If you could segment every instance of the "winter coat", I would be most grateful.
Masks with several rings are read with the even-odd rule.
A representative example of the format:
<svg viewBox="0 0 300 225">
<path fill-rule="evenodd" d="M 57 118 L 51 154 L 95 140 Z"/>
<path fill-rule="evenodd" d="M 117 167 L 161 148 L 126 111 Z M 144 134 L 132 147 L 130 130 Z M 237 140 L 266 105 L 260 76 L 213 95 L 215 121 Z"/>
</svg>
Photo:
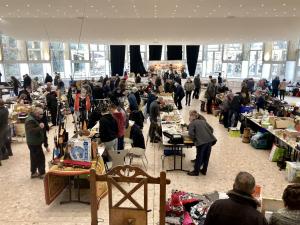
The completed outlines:
<svg viewBox="0 0 300 225">
<path fill-rule="evenodd" d="M 274 79 L 272 82 L 272 89 L 278 90 L 280 82 L 280 80 L 278 79 Z"/>
<path fill-rule="evenodd" d="M 24 79 L 23 86 L 25 90 L 27 88 L 25 87 L 30 87 L 31 89 L 31 78 L 28 76 L 27 75 Z"/>
<path fill-rule="evenodd" d="M 47 74 L 45 79 L 45 83 L 49 83 L 48 82 L 52 83 L 53 81 L 52 75 L 51 77 L 49 74 Z"/>
<path fill-rule="evenodd" d="M 299 225 L 300 223 L 300 210 L 295 210 L 281 209 L 277 212 L 272 214 L 269 225 Z"/>
<path fill-rule="evenodd" d="M 257 210 L 258 203 L 251 195 L 243 193 L 236 191 L 231 191 L 226 194 L 229 196 L 229 199 L 224 199 L 215 201 L 210 208 L 206 217 L 204 225 L 267 225 L 267 222 L 263 215 Z"/>
<path fill-rule="evenodd" d="M 186 82 L 184 86 L 185 91 L 190 92 L 194 90 L 194 86 L 193 82 Z"/>
<path fill-rule="evenodd" d="M 206 92 L 207 94 L 207 98 L 210 99 L 214 99 L 216 95 L 216 86 L 212 83 L 210 82 L 208 85 Z"/>
<path fill-rule="evenodd" d="M 75 112 L 76 111 L 78 112 L 80 108 L 80 103 L 81 99 L 80 94 L 79 92 L 78 94 L 76 94 L 74 105 Z M 91 105 L 90 98 L 91 97 L 87 96 L 85 98 L 85 109 L 86 111 L 90 111 L 91 109 Z"/>
<path fill-rule="evenodd" d="M 100 129 L 99 127 L 100 138 L 102 142 L 109 142 L 117 138 L 118 136 L 118 124 L 111 114 L 104 114 L 100 119 Z"/>
<path fill-rule="evenodd" d="M 118 138 L 121 137 L 123 137 L 125 135 L 125 131 L 126 117 L 125 112 L 124 114 L 121 112 L 117 111 L 112 113 L 113 118 L 116 120 L 118 127 Z"/>
<path fill-rule="evenodd" d="M 44 129 L 40 127 L 39 122 L 34 116 L 35 115 L 31 114 L 26 118 L 25 123 L 25 128 L 27 144 L 30 145 L 41 145 L 44 141 Z"/>
<path fill-rule="evenodd" d="M 150 112 L 150 106 L 152 102 L 156 100 L 156 96 L 151 93 L 148 94 L 147 102 L 147 106 L 146 104 L 147 110 L 146 111 L 148 115 Z"/>
<path fill-rule="evenodd" d="M 6 137 L 8 130 L 8 117 L 9 113 L 7 108 L 5 106 L 1 106 L 3 107 L 0 107 L 0 149 L 5 143 Z"/>
<path fill-rule="evenodd" d="M 131 111 L 138 110 L 138 105 L 137 100 L 134 94 L 135 93 L 130 93 L 128 96 L 129 107 Z"/>
<path fill-rule="evenodd" d="M 184 91 L 181 85 L 177 85 L 179 86 L 175 87 L 174 95 L 174 99 L 177 100 L 178 99 L 182 99 L 185 95 Z"/>
<path fill-rule="evenodd" d="M 157 100 L 156 100 L 152 102 L 150 106 L 150 110 L 149 112 L 150 116 L 150 120 L 151 122 L 155 122 L 159 121 L 157 119 L 160 114 L 160 108 L 159 104 Z"/>
<path fill-rule="evenodd" d="M 194 79 L 194 86 L 195 88 L 199 88 L 200 90 L 201 86 L 201 82 L 199 76 L 196 76 Z"/>
<path fill-rule="evenodd" d="M 145 142 L 144 138 L 143 133 L 140 127 L 135 123 L 132 127 L 130 131 L 130 139 L 133 141 L 132 146 L 133 147 L 138 147 L 144 149 L 145 149 Z"/>
<path fill-rule="evenodd" d="M 198 146 L 209 143 L 215 143 L 217 140 L 213 134 L 213 129 L 205 120 L 195 119 L 189 124 L 188 129 L 189 136 L 192 138 L 195 144 L 195 146 Z"/>
</svg>

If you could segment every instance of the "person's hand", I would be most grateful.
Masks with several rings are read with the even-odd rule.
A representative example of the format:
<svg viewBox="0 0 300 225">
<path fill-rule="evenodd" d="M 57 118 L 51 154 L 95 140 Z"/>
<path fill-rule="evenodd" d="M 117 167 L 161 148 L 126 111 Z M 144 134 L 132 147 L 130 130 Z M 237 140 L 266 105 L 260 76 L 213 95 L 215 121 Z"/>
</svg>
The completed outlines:
<svg viewBox="0 0 300 225">
<path fill-rule="evenodd" d="M 44 123 L 40 123 L 39 125 L 41 129 L 42 127 L 42 130 L 45 126 Z"/>
</svg>

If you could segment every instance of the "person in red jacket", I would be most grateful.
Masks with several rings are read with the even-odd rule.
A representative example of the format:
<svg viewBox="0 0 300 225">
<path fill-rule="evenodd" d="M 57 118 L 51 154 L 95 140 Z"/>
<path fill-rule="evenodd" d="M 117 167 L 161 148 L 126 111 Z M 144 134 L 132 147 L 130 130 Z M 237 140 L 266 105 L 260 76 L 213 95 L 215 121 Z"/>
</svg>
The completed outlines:
<svg viewBox="0 0 300 225">
<path fill-rule="evenodd" d="M 87 122 L 88 118 L 88 113 L 90 112 L 91 108 L 91 104 L 89 95 L 88 95 L 86 90 L 83 88 L 82 87 L 81 92 L 76 93 L 74 104 L 74 110 L 76 114 L 79 118 L 79 120 L 81 127 L 83 126 L 84 122 Z"/>
<path fill-rule="evenodd" d="M 114 105 L 116 104 L 111 104 L 110 109 L 111 112 L 113 117 L 117 122 L 118 128 L 118 136 L 117 134 L 118 140 L 118 150 L 124 150 L 124 139 L 126 124 L 126 114 L 124 110 L 119 106 Z"/>
</svg>

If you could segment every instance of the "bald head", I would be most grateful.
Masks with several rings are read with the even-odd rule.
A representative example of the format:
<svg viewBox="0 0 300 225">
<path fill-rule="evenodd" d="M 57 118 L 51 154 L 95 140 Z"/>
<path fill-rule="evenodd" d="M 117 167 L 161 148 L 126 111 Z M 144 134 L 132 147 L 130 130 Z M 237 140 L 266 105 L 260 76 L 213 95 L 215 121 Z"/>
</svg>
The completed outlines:
<svg viewBox="0 0 300 225">
<path fill-rule="evenodd" d="M 241 172 L 236 176 L 235 181 L 233 187 L 234 190 L 243 192 L 248 194 L 252 194 L 254 192 L 255 184 L 255 179 L 250 173 L 246 172 Z"/>
</svg>

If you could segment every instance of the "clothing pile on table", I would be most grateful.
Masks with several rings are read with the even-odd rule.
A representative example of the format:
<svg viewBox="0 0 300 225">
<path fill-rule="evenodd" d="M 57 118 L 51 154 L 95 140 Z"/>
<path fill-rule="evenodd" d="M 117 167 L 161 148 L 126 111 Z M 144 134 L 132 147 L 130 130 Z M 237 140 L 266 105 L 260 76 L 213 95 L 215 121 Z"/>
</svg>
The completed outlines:
<svg viewBox="0 0 300 225">
<path fill-rule="evenodd" d="M 197 194 L 180 191 L 172 190 L 171 198 L 168 199 L 166 206 L 166 224 L 173 225 L 203 225 L 209 208 L 213 202 L 219 198 L 218 192 L 214 192 L 210 194 L 201 195 Z"/>
</svg>

